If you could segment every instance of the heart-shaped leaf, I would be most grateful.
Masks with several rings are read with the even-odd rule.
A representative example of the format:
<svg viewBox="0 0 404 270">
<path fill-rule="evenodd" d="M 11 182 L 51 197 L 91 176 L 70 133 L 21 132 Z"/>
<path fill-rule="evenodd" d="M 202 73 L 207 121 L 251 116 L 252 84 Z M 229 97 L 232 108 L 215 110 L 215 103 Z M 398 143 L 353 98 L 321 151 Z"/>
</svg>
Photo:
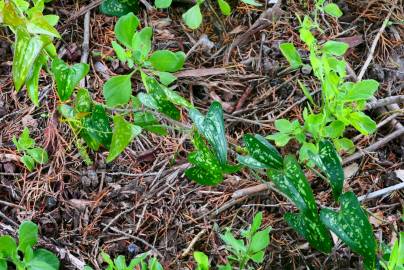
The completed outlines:
<svg viewBox="0 0 404 270">
<path fill-rule="evenodd" d="M 254 136 L 250 134 L 245 134 L 243 140 L 250 155 L 256 160 L 262 163 L 267 165 L 267 168 L 274 169 L 282 169 L 283 165 L 282 157 L 281 156 L 274 146 L 273 146 L 263 137 L 259 135 Z"/>
<path fill-rule="evenodd" d="M 326 175 L 332 188 L 334 198 L 337 200 L 342 192 L 344 179 L 344 175 L 340 158 L 332 142 L 328 140 L 324 140 L 319 142 L 319 153 L 315 154 L 311 153 L 309 157 L 312 162 Z"/>
<path fill-rule="evenodd" d="M 355 252 L 363 256 L 365 260 L 365 265 L 366 269 L 374 269 L 375 263 L 377 245 L 375 239 L 372 228 L 365 213 L 353 192 L 348 192 L 340 195 L 341 210 L 337 212 L 327 209 L 322 209 L 320 215 L 321 220 L 325 225 L 329 229 L 333 232 L 347 245 Z"/>
<path fill-rule="evenodd" d="M 185 12 L 182 16 L 183 19 L 186 25 L 191 29 L 196 29 L 201 25 L 202 21 L 202 16 L 200 8 L 200 4 L 197 3 L 197 4 L 192 7 Z"/>
<path fill-rule="evenodd" d="M 33 255 L 32 259 L 28 261 L 28 269 L 33 270 L 58 270 L 59 268 L 60 263 L 58 258 L 51 252 L 47 250 L 43 249 L 36 249 L 33 254 Z"/>
<path fill-rule="evenodd" d="M 283 193 L 304 213 L 309 212 L 317 212 L 317 208 L 315 203 L 315 199 L 311 187 L 297 161 L 293 156 L 289 155 L 284 158 L 283 163 L 284 171 L 276 170 L 268 170 L 267 173 L 269 177 L 275 184 L 278 189 Z"/>
<path fill-rule="evenodd" d="M 56 58 L 52 61 L 51 69 L 56 81 L 57 87 L 57 92 L 61 101 L 65 101 L 69 99 L 78 83 L 86 76 L 89 71 L 89 65 L 84 63 L 78 63 L 71 66 L 67 65 L 63 60 Z"/>
<path fill-rule="evenodd" d="M 141 132 L 141 127 L 132 124 L 128 122 L 120 115 L 116 115 L 113 120 L 114 122 L 114 127 L 111 144 L 109 154 L 107 158 L 107 162 L 111 162 L 113 160 L 127 147 L 134 137 L 138 136 Z"/>
<path fill-rule="evenodd" d="M 288 224 L 298 232 L 298 234 L 305 238 L 309 242 L 311 246 L 320 251 L 325 253 L 329 253 L 331 251 L 333 244 L 330 233 L 327 230 L 323 223 L 321 222 L 317 212 L 308 212 L 304 213 L 302 212 L 297 214 L 286 213 L 284 217 Z"/>
</svg>

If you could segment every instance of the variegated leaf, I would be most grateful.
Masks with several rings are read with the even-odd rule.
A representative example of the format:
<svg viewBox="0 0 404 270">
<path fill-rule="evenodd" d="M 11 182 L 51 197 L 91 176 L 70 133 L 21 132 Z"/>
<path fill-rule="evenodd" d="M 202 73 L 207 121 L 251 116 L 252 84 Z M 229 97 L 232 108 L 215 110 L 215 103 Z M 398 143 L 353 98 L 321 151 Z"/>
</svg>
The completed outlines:
<svg viewBox="0 0 404 270">
<path fill-rule="evenodd" d="M 329 140 L 324 140 L 319 142 L 319 154 L 311 154 L 310 158 L 316 165 L 327 177 L 332 188 L 334 198 L 338 199 L 342 192 L 343 187 L 344 177 L 341 161 L 339 156 L 334 146 Z"/>
<path fill-rule="evenodd" d="M 272 169 L 282 169 L 283 165 L 281 156 L 274 146 L 273 146 L 263 137 L 259 135 L 254 136 L 250 134 L 246 134 L 243 138 L 245 144 L 251 156 L 258 161 L 267 165 L 267 168 Z"/>
<path fill-rule="evenodd" d="M 333 232 L 347 245 L 355 252 L 363 256 L 365 261 L 365 265 L 366 269 L 374 269 L 375 265 L 376 253 L 377 246 L 371 225 L 368 220 L 368 218 L 364 211 L 361 207 L 359 202 L 353 192 L 347 192 L 340 196 L 341 209 L 338 213 L 329 209 L 322 209 L 320 215 L 321 220 L 325 225 L 329 229 Z"/>
</svg>

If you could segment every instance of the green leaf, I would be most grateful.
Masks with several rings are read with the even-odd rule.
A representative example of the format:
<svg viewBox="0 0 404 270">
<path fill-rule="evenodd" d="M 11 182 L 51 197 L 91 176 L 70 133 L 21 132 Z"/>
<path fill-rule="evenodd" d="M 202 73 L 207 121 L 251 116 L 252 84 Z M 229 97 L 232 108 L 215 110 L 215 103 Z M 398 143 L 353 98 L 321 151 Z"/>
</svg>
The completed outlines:
<svg viewBox="0 0 404 270">
<path fill-rule="evenodd" d="M 138 136 L 141 132 L 141 127 L 132 124 L 128 122 L 120 115 L 116 115 L 114 118 L 114 129 L 111 142 L 110 151 L 106 161 L 110 162 L 116 158 L 129 144 L 133 139 L 134 137 Z"/>
<path fill-rule="evenodd" d="M 316 105 L 307 87 L 299 80 L 298 79 L 298 83 L 303 92 L 303 93 L 307 99 L 308 99 L 311 104 L 315 106 Z"/>
<path fill-rule="evenodd" d="M 309 160 L 311 155 L 318 152 L 317 147 L 312 143 L 310 143 L 304 142 L 301 147 L 299 151 L 299 160 L 301 161 L 305 161 Z"/>
<path fill-rule="evenodd" d="M 28 95 L 35 106 L 39 106 L 39 101 L 38 84 L 40 73 L 42 66 L 46 63 L 46 59 L 43 55 L 39 55 L 38 57 L 33 64 L 31 69 L 27 77 L 26 83 L 27 91 Z"/>
<path fill-rule="evenodd" d="M 308 213 L 300 213 L 296 214 L 288 213 L 285 214 L 284 218 L 291 227 L 298 232 L 298 234 L 305 238 L 309 243 L 313 247 L 318 250 L 322 252 L 327 253 L 331 252 L 333 244 L 330 233 L 327 230 L 323 223 L 321 221 L 317 213 L 306 212 Z"/>
<path fill-rule="evenodd" d="M 118 59 L 123 63 L 126 63 L 127 59 L 128 61 L 128 56 L 125 49 L 118 43 L 116 41 L 112 41 L 112 43 L 111 43 L 116 55 L 117 55 Z"/>
<path fill-rule="evenodd" d="M 203 167 L 197 166 L 189 168 L 185 171 L 185 175 L 190 179 L 201 185 L 210 186 L 214 186 L 222 182 L 223 180 L 223 175 L 218 170 L 214 170 L 210 171 Z M 208 160 L 207 159 L 207 164 L 210 164 Z"/>
<path fill-rule="evenodd" d="M 53 253 L 47 250 L 43 249 L 38 249 L 34 250 L 33 258 L 28 262 L 28 269 L 33 270 L 58 270 L 60 265 L 59 260 Z"/>
<path fill-rule="evenodd" d="M 43 16 L 39 16 L 33 18 L 27 22 L 26 26 L 29 33 L 33 34 L 46 35 L 50 37 L 60 38 L 60 35 L 56 29 L 51 25 L 48 22 Z"/>
<path fill-rule="evenodd" d="M 62 102 L 69 99 L 78 83 L 86 76 L 89 71 L 89 65 L 84 63 L 78 63 L 71 66 L 67 65 L 63 60 L 56 58 L 52 62 L 51 69 L 56 81 L 57 87 L 57 92 L 59 97 Z"/>
<path fill-rule="evenodd" d="M 275 184 L 278 189 L 295 204 L 297 208 L 304 212 L 316 212 L 317 210 L 314 195 L 309 183 L 306 178 L 296 159 L 293 156 L 289 155 L 283 159 L 284 165 L 283 163 L 284 171 L 272 170 L 267 171 L 268 176 Z"/>
<path fill-rule="evenodd" d="M 139 1 L 135 0 L 131 1 L 113 0 L 105 0 L 101 3 L 100 7 L 100 11 L 105 14 L 109 16 L 117 16 L 119 17 L 128 14 L 129 12 L 133 12 L 136 13 L 139 9 Z"/>
<path fill-rule="evenodd" d="M 16 41 L 14 51 L 12 72 L 13 78 L 14 83 L 16 91 L 20 90 L 24 84 L 35 61 L 39 55 L 41 51 L 46 44 L 50 42 L 50 40 L 48 40 L 44 37 L 40 36 L 36 36 L 32 37 L 27 33 L 19 28 L 17 28 L 16 33 Z"/>
<path fill-rule="evenodd" d="M 231 14 L 231 8 L 229 4 L 224 0 L 218 0 L 218 4 L 221 11 L 223 15 L 228 16 Z"/>
<path fill-rule="evenodd" d="M 269 245 L 270 240 L 269 236 L 270 228 L 267 228 L 267 229 L 260 231 L 256 233 L 252 236 L 251 241 L 248 252 L 250 252 L 253 254 L 263 250 Z"/>
<path fill-rule="evenodd" d="M 104 108 L 100 105 L 95 105 L 91 114 L 91 115 L 83 119 L 83 127 L 81 130 L 81 135 L 88 145 L 88 146 L 94 150 L 98 150 L 99 146 L 102 145 L 109 148 L 111 142 L 112 136 L 112 131 L 110 125 L 110 121 L 106 113 Z"/>
<path fill-rule="evenodd" d="M 262 4 L 254 0 L 241 0 L 243 3 L 254 6 L 262 6 Z"/>
<path fill-rule="evenodd" d="M 172 0 L 155 0 L 155 6 L 158 8 L 167 8 L 171 6 Z"/>
<path fill-rule="evenodd" d="M 334 121 L 324 128 L 324 136 L 330 138 L 337 138 L 343 136 L 343 132 L 345 131 L 345 125 L 342 121 L 336 120 L 334 120 Z"/>
<path fill-rule="evenodd" d="M 311 159 L 322 172 L 326 175 L 329 182 L 332 188 L 334 198 L 337 200 L 342 192 L 344 179 L 344 175 L 340 158 L 333 144 L 328 140 L 323 140 L 319 142 L 319 152 L 317 155 L 313 154 L 310 157 Z"/>
<path fill-rule="evenodd" d="M 82 88 L 78 90 L 75 102 L 75 110 L 80 113 L 86 113 L 91 112 L 93 103 L 92 99 L 88 90 L 84 88 Z"/>
<path fill-rule="evenodd" d="M 241 164 L 250 168 L 255 169 L 265 169 L 268 167 L 267 165 L 263 163 L 258 161 L 252 157 L 250 156 L 245 156 L 237 155 L 237 161 Z"/>
<path fill-rule="evenodd" d="M 160 112 L 175 120 L 180 120 L 180 112 L 175 106 L 168 98 L 165 91 L 165 87 L 159 84 L 157 80 L 152 77 L 148 76 L 142 72 L 141 75 L 143 83 L 146 89 L 150 96 L 145 100 L 146 96 L 138 95 L 139 99 L 143 102 L 148 102 L 148 105 L 155 106 L 159 112 Z"/>
<path fill-rule="evenodd" d="M 368 135 L 376 131 L 377 127 L 376 123 L 368 116 L 362 112 L 354 112 L 349 115 L 349 120 L 351 125 L 361 133 L 364 135 Z"/>
<path fill-rule="evenodd" d="M 134 118 L 134 124 L 138 126 L 139 126 L 145 130 L 159 135 L 164 136 L 168 134 L 167 130 L 163 127 L 152 113 L 148 112 L 137 112 L 133 114 Z"/>
<path fill-rule="evenodd" d="M 209 259 L 207 255 L 202 252 L 196 251 L 193 254 L 193 256 L 198 265 L 197 270 L 209 270 L 210 265 L 209 264 Z"/>
<path fill-rule="evenodd" d="M 149 60 L 154 68 L 159 71 L 168 72 L 175 72 L 181 69 L 182 69 L 183 65 L 185 61 L 185 55 L 184 53 L 180 51 L 175 53 L 171 51 L 167 50 L 158 50 L 154 52 L 153 52 L 149 59 Z"/>
<path fill-rule="evenodd" d="M 339 9 L 338 5 L 337 5 L 333 3 L 329 3 L 324 7 L 324 11 L 328 14 L 332 16 L 337 17 L 337 18 L 343 15 L 342 11 Z"/>
<path fill-rule="evenodd" d="M 285 146 L 292 138 L 291 136 L 285 133 L 279 132 L 277 132 L 277 133 L 269 135 L 266 136 L 267 139 L 275 141 L 276 146 L 281 147 Z"/>
<path fill-rule="evenodd" d="M 121 255 L 120 255 L 114 259 L 114 263 L 117 269 L 118 270 L 125 270 L 126 268 L 126 261 L 125 256 Z"/>
<path fill-rule="evenodd" d="M 107 106 L 111 107 L 115 107 L 119 105 L 124 105 L 128 103 L 130 99 L 132 90 L 131 79 L 131 74 L 127 75 L 121 75 L 110 78 L 103 86 L 103 94 L 106 101 Z"/>
<path fill-rule="evenodd" d="M 19 242 L 18 249 L 24 253 L 27 247 L 32 247 L 37 243 L 38 239 L 38 228 L 36 224 L 30 221 L 24 221 L 19 227 L 18 234 Z"/>
<path fill-rule="evenodd" d="M 329 54 L 337 56 L 341 56 L 345 54 L 345 53 L 349 47 L 350 46 L 346 43 L 337 41 L 328 41 L 322 46 L 323 51 Z"/>
<path fill-rule="evenodd" d="M 182 17 L 185 23 L 189 28 L 194 30 L 195 29 L 199 28 L 202 22 L 202 15 L 200 10 L 200 6 L 198 3 L 191 8 L 187 10 L 187 12 L 182 15 Z"/>
<path fill-rule="evenodd" d="M 35 168 L 35 162 L 29 155 L 25 155 L 20 158 L 21 161 L 28 170 L 31 171 Z"/>
<path fill-rule="evenodd" d="M 347 89 L 346 93 L 342 95 L 341 100 L 342 101 L 349 102 L 363 100 L 368 100 L 372 98 L 374 94 L 377 90 L 379 86 L 378 82 L 374 80 L 364 80 L 354 84 L 347 88 Z"/>
<path fill-rule="evenodd" d="M 168 72 L 158 72 L 159 79 L 162 84 L 166 86 L 170 85 L 172 83 L 177 80 L 177 77 Z"/>
<path fill-rule="evenodd" d="M 279 46 L 283 55 L 288 61 L 291 66 L 292 69 L 296 69 L 300 67 L 303 64 L 300 56 L 298 52 L 293 43 L 283 43 Z"/>
<path fill-rule="evenodd" d="M 249 230 L 249 234 L 252 235 L 256 233 L 260 227 L 262 223 L 263 216 L 262 212 L 258 212 L 254 217 L 250 228 Z"/>
<path fill-rule="evenodd" d="M 140 92 L 142 93 L 139 93 L 137 97 L 138 97 L 139 101 L 145 106 L 152 109 L 159 110 L 159 109 L 158 105 L 156 101 L 151 95 L 144 93 Z"/>
<path fill-rule="evenodd" d="M 366 269 L 374 269 L 375 264 L 376 252 L 377 247 L 372 228 L 364 211 L 361 207 L 355 195 L 351 192 L 347 192 L 340 196 L 341 209 L 338 213 L 328 209 L 322 209 L 320 215 L 321 220 L 325 225 L 328 228 L 333 232 L 347 245 L 355 252 L 363 256 L 365 260 Z"/>
<path fill-rule="evenodd" d="M 262 263 L 264 259 L 265 255 L 265 252 L 264 251 L 260 251 L 250 256 L 251 260 L 252 260 L 256 263 Z"/>
<path fill-rule="evenodd" d="M 128 48 L 130 48 L 132 44 L 132 40 L 137 28 L 138 27 L 140 23 L 138 18 L 132 12 L 129 13 L 119 18 L 115 25 L 114 29 L 115 35 L 118 41 L 120 42 Z"/>
<path fill-rule="evenodd" d="M 267 168 L 276 169 L 281 169 L 283 166 L 282 158 L 281 156 L 274 146 L 271 145 L 266 139 L 259 135 L 254 135 L 247 134 L 243 136 L 243 140 L 248 150 L 250 155 L 255 159 L 260 162 L 267 165 Z"/>
<path fill-rule="evenodd" d="M 30 149 L 26 150 L 27 154 L 31 156 L 35 161 L 36 162 L 40 164 L 46 164 L 48 161 L 48 155 L 46 151 L 44 149 L 40 148 L 32 148 L 34 149 Z"/>
<path fill-rule="evenodd" d="M 246 253 L 247 249 L 242 240 L 236 239 L 233 235 L 229 229 L 227 229 L 225 233 L 226 234 L 219 234 L 220 238 L 224 241 L 227 246 L 231 247 L 234 251 L 239 252 Z"/>
<path fill-rule="evenodd" d="M 131 47 L 133 50 L 135 60 L 139 63 L 142 63 L 147 57 L 151 49 L 151 41 L 153 33 L 152 28 L 150 27 L 145 27 L 140 31 L 135 33 L 132 40 L 132 45 Z"/>
<path fill-rule="evenodd" d="M 5 259 L 9 258 L 13 258 L 16 256 L 17 252 L 17 245 L 15 241 L 12 237 L 8 235 L 3 235 L 5 236 L 0 236 L 0 258 L 5 258 Z M 8 269 L 6 268 L 5 268 L 6 270 Z"/>
<path fill-rule="evenodd" d="M 355 146 L 352 140 L 351 140 L 347 138 L 337 138 L 339 139 L 334 139 L 333 142 L 338 152 L 344 151 L 350 154 L 352 154 L 355 150 Z"/>
<path fill-rule="evenodd" d="M 191 103 L 176 92 L 166 87 L 162 86 L 160 86 L 163 90 L 166 97 L 170 102 L 176 105 L 184 107 L 188 109 L 194 108 L 193 107 L 193 105 Z"/>
<path fill-rule="evenodd" d="M 7 261 L 3 259 L 0 258 L 0 270 L 6 270 L 10 269 L 8 267 Z M 0 9 L 0 16 L 2 16 L 1 11 Z"/>
<path fill-rule="evenodd" d="M 34 147 L 35 143 L 35 141 L 30 137 L 30 133 L 28 128 L 26 126 L 17 141 L 14 137 L 13 140 L 13 141 L 16 146 L 18 151 L 22 151 Z"/>
<path fill-rule="evenodd" d="M 316 41 L 315 37 L 313 35 L 308 29 L 303 28 L 299 30 L 300 34 L 300 39 L 310 48 L 311 48 L 315 45 Z M 315 66 L 311 62 L 313 69 L 314 70 L 315 70 Z"/>
<path fill-rule="evenodd" d="M 285 119 L 280 119 L 275 121 L 275 125 L 276 129 L 283 133 L 290 133 L 294 131 L 294 127 L 291 122 Z"/>
</svg>

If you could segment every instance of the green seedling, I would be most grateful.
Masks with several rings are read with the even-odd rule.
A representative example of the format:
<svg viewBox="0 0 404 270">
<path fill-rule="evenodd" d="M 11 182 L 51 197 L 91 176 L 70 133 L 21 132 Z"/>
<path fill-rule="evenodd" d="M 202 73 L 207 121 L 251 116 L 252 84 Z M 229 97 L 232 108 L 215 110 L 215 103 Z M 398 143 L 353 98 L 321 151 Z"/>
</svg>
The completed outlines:
<svg viewBox="0 0 404 270">
<path fill-rule="evenodd" d="M 228 145 L 224 128 L 223 111 L 220 102 L 213 102 L 205 116 L 195 109 L 191 109 L 189 115 L 196 127 L 192 141 L 197 151 L 192 152 L 188 157 L 189 162 L 194 165 L 194 166 L 184 171 L 186 176 L 200 184 L 205 185 L 217 185 L 223 181 L 224 174 L 237 172 L 239 170 L 239 166 L 230 165 L 227 160 Z"/>
<path fill-rule="evenodd" d="M 18 152 L 23 153 L 23 155 L 20 159 L 21 161 L 30 172 L 35 168 L 36 164 L 46 164 L 48 161 L 48 155 L 45 149 L 35 146 L 35 141 L 30 136 L 28 128 L 24 128 L 23 132 L 18 139 L 14 136 L 12 140 L 17 149 Z"/>
<path fill-rule="evenodd" d="M 13 269 L 12 265 L 18 270 L 59 270 L 59 259 L 51 251 L 35 247 L 38 241 L 38 229 L 37 225 L 30 221 L 25 221 L 19 226 L 18 237 L 18 245 L 12 237 L 7 235 L 3 236 L 0 236 L 0 270 Z"/>
<path fill-rule="evenodd" d="M 111 257 L 107 254 L 103 252 L 101 254 L 104 262 L 109 265 L 103 270 L 132 270 L 136 269 L 149 270 L 163 270 L 163 267 L 155 257 L 150 257 L 147 262 L 148 253 L 141 254 L 130 260 L 129 264 L 127 264 L 125 256 L 120 255 L 113 260 L 112 261 Z M 84 270 L 92 270 L 91 266 L 86 266 Z"/>
<path fill-rule="evenodd" d="M 280 119 L 274 122 L 278 132 L 267 137 L 281 147 L 285 145 L 292 139 L 298 141 L 302 146 L 299 152 L 300 161 L 308 160 L 311 152 L 319 152 L 319 141 L 326 139 L 331 139 L 338 151 L 352 152 L 355 148 L 353 142 L 344 136 L 345 128 L 351 126 L 364 135 L 368 135 L 376 131 L 376 123 L 362 111 L 366 108 L 366 101 L 372 98 L 380 84 L 374 80 L 365 80 L 354 83 L 346 81 L 346 63 L 342 57 L 348 48 L 346 43 L 335 41 L 328 41 L 320 46 L 310 31 L 315 25 L 307 15 L 301 25 L 300 38 L 306 45 L 310 52 L 309 60 L 314 74 L 321 84 L 321 99 L 319 104 L 315 103 L 307 88 L 302 82 L 298 82 L 300 86 L 310 103 L 303 111 L 304 124 L 300 124 L 298 120 L 290 121 L 286 119 Z M 292 43 L 285 43 L 280 46 L 281 51 L 290 64 L 292 68 L 296 69 L 304 65 L 297 50 Z"/>
<path fill-rule="evenodd" d="M 236 239 L 228 227 L 224 234 L 220 234 L 220 238 L 224 241 L 226 248 L 230 254 L 227 258 L 229 264 L 220 266 L 218 268 L 223 270 L 227 269 L 232 269 L 233 266 L 237 266 L 239 270 L 248 269 L 256 269 L 251 266 L 249 262 L 262 263 L 264 259 L 266 249 L 270 242 L 270 237 L 269 235 L 271 228 L 269 227 L 263 230 L 259 230 L 262 222 L 262 212 L 258 212 L 255 216 L 251 224 L 248 229 L 241 232 L 242 239 Z"/>
<path fill-rule="evenodd" d="M 53 27 L 57 24 L 59 17 L 55 15 L 43 15 L 44 5 L 44 0 L 34 1 L 32 8 L 29 1 L 21 0 L 9 0 L 11 1 L 0 0 L 0 23 L 4 24 L 9 27 L 15 36 L 14 50 L 12 72 L 13 81 L 16 91 L 20 91 L 25 84 L 27 93 L 34 105 L 39 106 L 38 82 L 40 73 L 43 67 L 49 58 L 53 58 L 57 56 L 56 49 L 52 43 L 53 38 L 60 38 L 58 31 Z"/>
<path fill-rule="evenodd" d="M 400 232 L 399 234 L 399 238 L 395 240 L 395 241 L 392 248 L 391 248 L 386 245 L 383 249 L 383 255 L 381 259 L 380 260 L 380 264 L 384 270 L 404 270 L 404 232 Z"/>
</svg>

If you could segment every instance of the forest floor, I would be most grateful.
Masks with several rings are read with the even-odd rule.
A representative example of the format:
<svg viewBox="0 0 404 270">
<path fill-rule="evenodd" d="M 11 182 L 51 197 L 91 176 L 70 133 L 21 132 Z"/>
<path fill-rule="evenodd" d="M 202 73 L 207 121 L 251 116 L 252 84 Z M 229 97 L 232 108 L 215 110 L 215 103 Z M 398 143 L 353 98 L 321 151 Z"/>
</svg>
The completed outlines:
<svg viewBox="0 0 404 270">
<path fill-rule="evenodd" d="M 186 154 L 193 149 L 186 136 L 172 129 L 166 137 L 151 134 L 141 135 L 112 163 L 105 164 L 107 152 L 90 153 L 95 163 L 89 167 L 85 165 L 73 143 L 73 135 L 67 125 L 59 120 L 55 88 L 50 77 L 44 73 L 40 80 L 41 98 L 40 107 L 34 107 L 25 93 L 14 91 L 11 74 L 12 55 L 11 44 L 12 35 L 2 27 L 0 34 L 0 154 L 19 155 L 11 140 L 27 126 L 38 144 L 46 148 L 50 156 L 50 162 L 30 174 L 18 160 L 0 159 L 0 233 L 16 229 L 22 220 L 31 219 L 40 226 L 41 243 L 62 257 L 63 269 L 74 269 L 83 262 L 98 266 L 100 262 L 98 256 L 101 249 L 112 255 L 129 255 L 128 245 L 134 243 L 141 252 L 151 250 L 157 254 L 165 269 L 194 269 L 192 250 L 200 250 L 215 258 L 214 263 L 223 263 L 227 254 L 217 234 L 218 228 L 230 227 L 236 232 L 246 227 L 257 211 L 264 211 L 264 227 L 272 226 L 271 241 L 262 269 L 358 269 L 360 258 L 339 243 L 329 256 L 315 251 L 289 227 L 282 217 L 285 212 L 295 210 L 293 205 L 280 195 L 264 187 L 248 169 L 227 177 L 225 181 L 216 187 L 203 187 L 187 179 L 183 172 L 188 166 Z M 292 42 L 299 48 L 304 47 L 298 36 L 298 22 L 296 14 L 303 16 L 314 10 L 312 1 L 283 0 L 279 5 L 253 8 L 238 2 L 231 3 L 234 9 L 230 17 L 222 16 L 216 7 L 203 7 L 204 22 L 198 30 L 192 32 L 184 26 L 180 16 L 185 10 L 184 4 L 176 3 L 167 12 L 142 8 L 138 15 L 143 26 L 152 26 L 154 30 L 154 45 L 156 49 L 183 50 L 187 55 L 185 69 L 179 73 L 176 90 L 204 112 L 214 99 L 220 101 L 224 107 L 227 137 L 230 144 L 237 144 L 245 133 L 269 134 L 275 132 L 273 120 L 283 117 L 300 120 L 305 101 L 296 79 L 306 82 L 314 92 L 318 87 L 312 77 L 300 71 L 287 72 L 288 64 L 279 51 L 279 43 Z M 352 69 L 350 77 L 358 75 L 370 55 L 371 62 L 363 77 L 381 82 L 376 99 L 403 94 L 404 76 L 404 6 L 402 1 L 384 0 L 362 1 L 342 0 L 337 3 L 345 14 L 337 20 L 324 16 L 320 21 L 323 31 L 316 36 L 322 41 L 339 39 L 351 45 L 345 57 Z M 61 17 L 58 28 L 63 38 L 57 42 L 59 56 L 69 63 L 80 62 L 84 32 L 90 32 L 89 63 L 91 68 L 86 84 L 94 100 L 102 101 L 102 85 L 110 76 L 129 72 L 115 58 L 111 43 L 115 39 L 113 30 L 116 18 L 102 15 L 91 1 L 56 0 L 48 4 L 47 10 Z M 402 109 L 390 107 L 387 112 L 367 111 L 378 124 L 393 114 L 395 118 L 370 136 L 358 137 L 355 142 L 359 155 L 353 160 L 344 155 L 347 177 L 344 190 L 351 189 L 358 197 L 403 182 L 404 146 L 401 135 L 370 151 L 364 151 L 400 128 Z M 371 212 L 370 220 L 378 240 L 390 244 L 396 237 L 396 232 L 404 229 L 399 217 L 403 214 L 404 194 L 402 190 L 364 201 L 363 206 Z M 332 205 L 330 191 L 325 182 L 308 173 L 318 204 Z M 298 145 L 290 142 L 281 154 L 296 153 Z M 379 32 L 387 15 L 394 23 Z M 90 13 L 90 22 L 87 31 L 84 26 L 85 13 Z M 183 122 L 192 124 L 184 110 L 181 117 Z M 371 56 L 371 46 L 377 37 L 376 49 Z M 359 135 L 353 130 L 348 132 L 351 138 Z"/>
</svg>

